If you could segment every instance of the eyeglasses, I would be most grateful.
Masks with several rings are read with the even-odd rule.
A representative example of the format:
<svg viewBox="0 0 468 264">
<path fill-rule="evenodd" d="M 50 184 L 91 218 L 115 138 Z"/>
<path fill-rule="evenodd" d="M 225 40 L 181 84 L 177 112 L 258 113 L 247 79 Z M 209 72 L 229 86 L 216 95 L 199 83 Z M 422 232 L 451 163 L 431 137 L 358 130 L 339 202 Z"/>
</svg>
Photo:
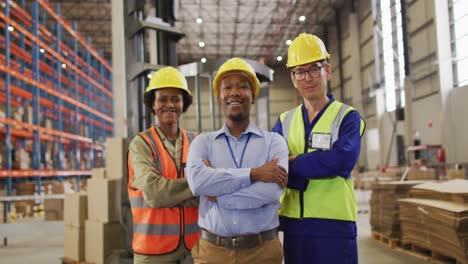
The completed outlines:
<svg viewBox="0 0 468 264">
<path fill-rule="evenodd" d="M 318 65 L 314 66 L 307 70 L 301 70 L 293 71 L 292 73 L 297 81 L 301 81 L 305 79 L 307 74 L 312 78 L 316 78 L 320 76 L 321 74 L 321 70 L 325 65 Z"/>
</svg>

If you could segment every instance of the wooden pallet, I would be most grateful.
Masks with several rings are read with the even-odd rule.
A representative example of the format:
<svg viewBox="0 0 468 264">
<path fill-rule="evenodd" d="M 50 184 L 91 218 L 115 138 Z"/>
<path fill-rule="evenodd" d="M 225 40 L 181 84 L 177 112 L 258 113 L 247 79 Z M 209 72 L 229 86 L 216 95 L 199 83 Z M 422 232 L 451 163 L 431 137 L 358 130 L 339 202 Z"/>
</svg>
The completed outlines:
<svg viewBox="0 0 468 264">
<path fill-rule="evenodd" d="M 424 259 L 431 262 L 431 263 L 444 264 L 452 263 L 453 264 L 464 264 L 468 262 L 466 261 L 459 261 L 454 258 L 455 257 L 448 256 L 433 250 L 418 246 L 419 245 L 409 244 L 402 244 L 402 246 L 401 247 L 397 247 L 396 250 L 419 258 Z"/>
<path fill-rule="evenodd" d="M 447 256 L 436 251 L 432 250 L 412 244 L 408 243 L 404 243 L 398 239 L 394 238 L 390 238 L 382 233 L 376 231 L 372 231 L 372 238 L 378 241 L 388 247 L 392 249 L 403 253 L 409 255 L 413 256 L 426 261 L 429 261 L 430 263 L 445 264 L 451 263 L 452 264 L 467 264 L 468 260 L 463 261 L 457 260 L 453 257 Z"/>
<path fill-rule="evenodd" d="M 60 258 L 62 264 L 93 264 L 95 263 L 87 262 L 77 261 L 67 257 L 64 257 Z"/>
<path fill-rule="evenodd" d="M 396 238 L 391 238 L 377 231 L 372 231 L 372 237 L 373 239 L 378 241 L 393 249 L 401 245 L 400 240 Z"/>
</svg>

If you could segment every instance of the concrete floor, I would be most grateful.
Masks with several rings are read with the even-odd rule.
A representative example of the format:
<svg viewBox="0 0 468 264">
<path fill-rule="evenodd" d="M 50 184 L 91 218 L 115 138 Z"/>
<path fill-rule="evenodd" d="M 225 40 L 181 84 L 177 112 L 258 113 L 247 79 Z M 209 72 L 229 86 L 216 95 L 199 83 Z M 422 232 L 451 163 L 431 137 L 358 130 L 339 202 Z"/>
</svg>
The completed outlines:
<svg viewBox="0 0 468 264">
<path fill-rule="evenodd" d="M 63 222 L 48 222 L 31 219 L 13 224 L 0 224 L 0 264 L 22 264 L 26 263 L 45 264 L 61 263 L 59 258 L 63 256 Z M 356 192 L 360 212 L 358 220 L 358 231 L 359 259 L 361 264 L 422 264 L 427 262 L 423 260 L 395 251 L 371 239 L 371 230 L 369 222 L 368 203 L 370 196 L 370 192 Z M 3 240 L 6 236 L 8 240 L 8 246 L 3 246 Z"/>
</svg>

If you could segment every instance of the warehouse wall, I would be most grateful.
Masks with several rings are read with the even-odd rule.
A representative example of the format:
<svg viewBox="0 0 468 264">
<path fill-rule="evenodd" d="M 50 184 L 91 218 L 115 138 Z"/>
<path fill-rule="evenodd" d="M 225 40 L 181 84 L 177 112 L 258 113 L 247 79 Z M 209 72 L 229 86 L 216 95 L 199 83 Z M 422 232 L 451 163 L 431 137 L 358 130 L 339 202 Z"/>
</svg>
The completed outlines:
<svg viewBox="0 0 468 264">
<path fill-rule="evenodd" d="M 270 123 L 272 128 L 282 112 L 291 109 L 300 104 L 300 99 L 298 94 L 292 83 L 290 76 L 290 72 L 284 65 L 280 65 L 274 69 L 274 80 L 270 86 Z"/>
<path fill-rule="evenodd" d="M 395 134 L 405 135 L 405 145 L 411 145 L 413 133 L 419 130 L 423 143 L 434 144 L 442 144 L 441 121 L 441 99 L 439 93 L 439 85 L 437 61 L 436 32 L 434 20 L 435 13 L 433 1 L 418 0 L 407 2 L 407 14 L 409 42 L 409 50 L 411 74 L 408 82 L 411 86 L 409 95 L 413 101 L 410 122 L 395 122 L 395 112 L 388 113 L 384 110 L 385 95 L 380 91 L 376 74 L 372 4 L 372 0 L 360 0 L 355 7 L 358 23 L 358 32 L 353 31 L 351 1 L 338 13 L 341 27 L 341 35 L 337 36 L 337 26 L 333 25 L 328 27 L 328 37 L 329 49 L 332 54 L 333 78 L 331 84 L 331 90 L 339 100 L 341 92 L 344 96 L 340 99 L 358 108 L 367 122 L 367 130 L 371 132 L 365 141 L 371 146 L 363 146 L 362 156 L 366 157 L 364 162 L 368 168 L 374 168 L 387 163 L 394 166 L 397 162 L 397 154 L 396 143 L 392 139 L 395 124 Z M 353 51 L 353 34 L 358 34 L 359 52 Z M 383 69 L 382 50 L 379 51 L 381 83 L 384 82 Z M 343 85 L 344 91 L 340 91 L 341 84 L 339 79 L 340 71 L 338 64 L 342 64 Z M 342 59 L 338 59 L 338 41 L 341 41 L 341 46 Z M 354 71 L 359 64 L 360 76 Z M 408 124 L 410 128 L 407 133 L 405 128 Z M 382 45 L 380 36 L 377 44 Z M 396 47 L 396 37 L 394 37 L 394 47 Z M 432 120 L 432 128 L 427 124 Z M 361 83 L 361 87 L 356 87 L 357 83 Z M 352 80 L 359 77 L 358 82 Z"/>
<path fill-rule="evenodd" d="M 447 127 L 445 128 L 446 136 L 446 147 L 447 161 L 451 163 L 468 163 L 468 153 L 467 149 L 468 143 L 468 127 L 467 116 L 468 86 L 453 89 L 448 96 L 447 110 L 444 117 L 446 121 Z"/>
<path fill-rule="evenodd" d="M 328 34 L 324 38 L 331 54 L 332 78 L 329 90 L 337 99 L 356 107 L 367 122 L 367 133 L 364 137 L 360 163 L 371 169 L 386 165 L 397 165 L 397 154 L 396 141 L 391 139 L 395 134 L 405 136 L 405 146 L 412 145 L 414 132 L 420 132 L 422 144 L 444 144 L 447 150 L 447 163 L 468 163 L 468 155 L 463 146 L 468 146 L 468 138 L 463 131 L 467 130 L 464 112 L 466 108 L 464 102 L 468 101 L 467 87 L 454 89 L 450 87 L 443 88 L 449 90 L 445 105 L 441 92 L 441 87 L 437 34 L 436 8 L 434 4 L 436 0 L 420 0 L 406 1 L 407 12 L 410 70 L 406 83 L 406 92 L 407 110 L 405 114 L 405 121 L 397 121 L 394 135 L 395 112 L 385 112 L 385 97 L 383 87 L 379 88 L 376 72 L 374 45 L 374 33 L 371 0 L 358 0 L 352 13 L 351 1 L 346 1 L 344 8 L 337 12 L 341 27 L 341 33 L 338 37 L 338 29 L 336 25 L 326 25 L 323 30 Z M 270 127 L 274 125 L 280 113 L 299 104 L 300 100 L 291 83 L 289 72 L 282 64 L 274 68 L 274 80 L 270 87 Z M 208 86 L 207 79 L 201 79 L 202 125 L 204 131 L 211 130 Z M 196 110 L 195 105 L 181 119 L 185 127 L 196 130 Z M 216 128 L 221 127 L 223 120 L 221 110 L 216 103 Z M 381 83 L 384 83 L 382 51 L 379 52 Z M 341 61 L 338 55 L 338 41 L 341 41 Z M 256 122 L 254 106 L 251 119 Z M 342 70 L 343 82 L 339 81 Z M 382 45 L 380 36 L 377 44 Z M 396 37 L 394 37 L 394 47 L 396 47 Z"/>
<path fill-rule="evenodd" d="M 200 92 L 201 117 L 202 131 L 211 131 L 211 121 L 210 98 L 210 86 L 208 82 L 208 78 L 201 77 L 199 82 Z M 197 131 L 197 97 L 194 88 L 195 85 L 193 77 L 187 78 L 188 84 L 193 96 L 193 103 L 186 113 L 182 115 L 181 120 L 181 126 L 185 128 L 193 131 Z M 223 117 L 220 106 L 216 98 L 215 99 L 215 119 L 216 129 L 219 129 L 223 124 Z"/>
</svg>

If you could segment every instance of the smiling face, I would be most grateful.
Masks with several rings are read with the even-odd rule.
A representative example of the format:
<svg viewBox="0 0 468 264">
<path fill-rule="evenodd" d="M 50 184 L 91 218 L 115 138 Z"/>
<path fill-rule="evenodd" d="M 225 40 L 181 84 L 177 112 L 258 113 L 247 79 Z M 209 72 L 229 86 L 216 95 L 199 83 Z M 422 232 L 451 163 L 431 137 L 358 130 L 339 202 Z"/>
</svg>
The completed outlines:
<svg viewBox="0 0 468 264">
<path fill-rule="evenodd" d="M 248 120 L 249 118 L 251 104 L 253 100 L 252 91 L 252 85 L 250 79 L 247 74 L 240 71 L 234 71 L 225 74 L 222 78 L 219 88 L 220 89 L 218 99 L 222 107 L 225 117 L 230 120 L 235 122 L 239 122 Z"/>
<path fill-rule="evenodd" d="M 183 90 L 176 88 L 166 88 L 162 89 L 158 89 L 155 94 L 155 99 L 152 107 L 155 114 L 160 124 L 173 125 L 177 123 L 180 116 L 182 112 L 183 106 Z"/>
<path fill-rule="evenodd" d="M 291 78 L 294 86 L 298 91 L 301 96 L 308 100 L 318 100 L 326 98 L 327 83 L 331 78 L 331 67 L 328 63 L 322 62 L 314 62 L 294 67 L 291 72 Z M 316 75 L 316 77 L 312 77 Z"/>
</svg>

